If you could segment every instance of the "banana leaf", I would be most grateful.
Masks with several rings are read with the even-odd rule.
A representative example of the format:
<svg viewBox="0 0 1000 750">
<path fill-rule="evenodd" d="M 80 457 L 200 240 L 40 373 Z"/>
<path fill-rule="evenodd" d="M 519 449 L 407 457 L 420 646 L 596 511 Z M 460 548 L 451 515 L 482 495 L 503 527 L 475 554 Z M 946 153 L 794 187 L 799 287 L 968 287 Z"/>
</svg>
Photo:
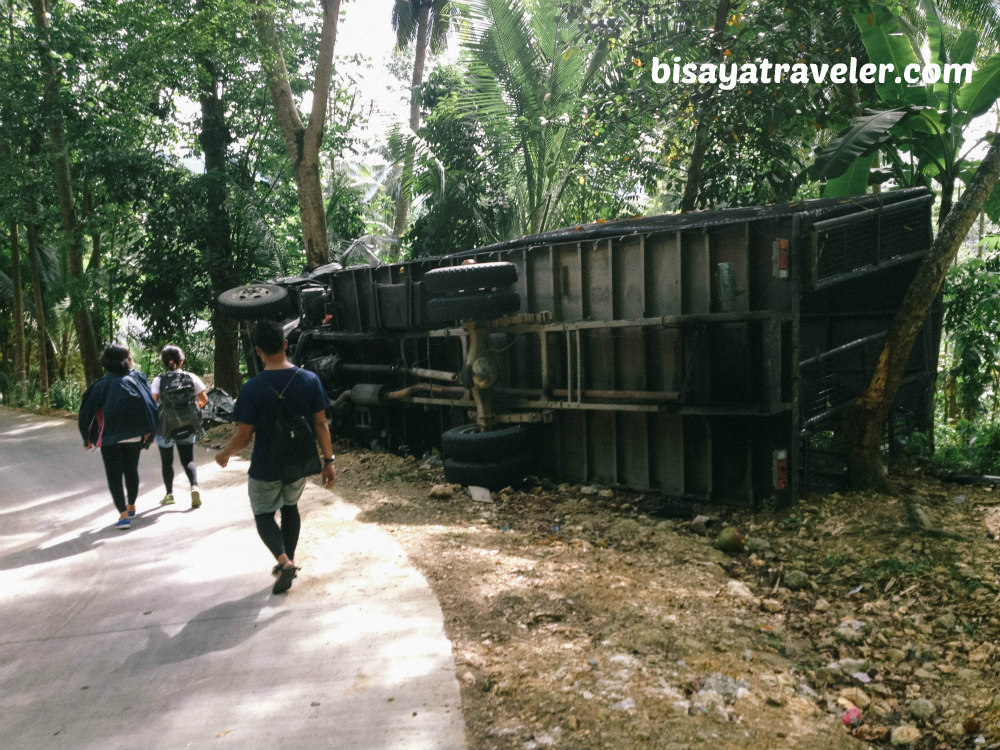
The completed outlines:
<svg viewBox="0 0 1000 750">
<path fill-rule="evenodd" d="M 907 65 L 921 63 L 908 39 L 900 30 L 899 24 L 889 11 L 881 6 L 876 6 L 872 12 L 867 14 L 860 13 L 855 16 L 856 22 L 861 31 L 862 41 L 868 53 L 869 59 L 893 64 L 896 77 L 888 76 L 886 81 L 877 85 L 877 90 L 882 101 L 892 105 L 910 104 L 915 105 L 927 105 L 927 89 L 923 86 L 909 86 L 900 78 Z"/>
<path fill-rule="evenodd" d="M 873 152 L 884 140 L 889 130 L 908 116 L 920 110 L 913 107 L 905 107 L 890 110 L 871 112 L 856 118 L 852 124 L 826 147 L 819 155 L 808 172 L 812 180 L 828 180 L 838 177 L 848 171 L 857 159 Z"/>
<path fill-rule="evenodd" d="M 985 113 L 1000 97 L 1000 54 L 990 57 L 973 75 L 971 81 L 963 86 L 958 93 L 956 103 L 958 108 L 963 111 L 962 121 L 967 122 L 977 116 Z"/>
<path fill-rule="evenodd" d="M 823 197 L 828 198 L 847 197 L 866 193 L 869 187 L 871 170 L 877 155 L 873 152 L 856 159 L 843 174 L 828 181 L 823 188 Z"/>
</svg>

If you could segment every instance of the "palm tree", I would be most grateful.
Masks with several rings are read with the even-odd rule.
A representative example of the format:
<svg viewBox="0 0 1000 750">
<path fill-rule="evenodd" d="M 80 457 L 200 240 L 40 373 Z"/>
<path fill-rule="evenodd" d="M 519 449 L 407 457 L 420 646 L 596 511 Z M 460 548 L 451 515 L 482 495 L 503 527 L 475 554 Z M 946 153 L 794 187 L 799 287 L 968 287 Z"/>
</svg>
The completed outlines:
<svg viewBox="0 0 1000 750">
<path fill-rule="evenodd" d="M 411 133 L 416 133 L 420 123 L 419 89 L 422 84 L 427 51 L 436 52 L 444 45 L 457 6 L 449 0 L 395 0 L 392 13 L 392 23 L 397 39 L 397 48 L 404 49 L 415 43 L 415 52 L 411 83 L 411 94 L 409 126 Z M 409 185 L 412 180 L 415 157 L 415 144 L 408 142 L 405 153 L 402 179 L 397 199 L 393 233 L 397 238 L 405 231 L 410 205 Z"/>
<path fill-rule="evenodd" d="M 467 45 L 472 54 L 469 65 L 475 91 L 470 107 L 478 120 L 505 121 L 508 133 L 506 153 L 497 155 L 497 162 L 518 162 L 512 166 L 519 176 L 515 198 L 520 205 L 522 230 L 539 233 L 554 221 L 566 220 L 568 200 L 585 189 L 584 157 L 588 148 L 584 97 L 610 58 L 605 44 L 587 43 L 579 26 L 565 15 L 555 0 L 469 0 L 470 40 Z"/>
</svg>

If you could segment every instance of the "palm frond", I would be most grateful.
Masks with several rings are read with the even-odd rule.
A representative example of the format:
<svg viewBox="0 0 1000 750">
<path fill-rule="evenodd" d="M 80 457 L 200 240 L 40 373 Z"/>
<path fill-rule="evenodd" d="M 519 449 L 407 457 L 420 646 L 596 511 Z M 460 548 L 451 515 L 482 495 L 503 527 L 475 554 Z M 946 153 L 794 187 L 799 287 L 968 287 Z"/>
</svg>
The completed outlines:
<svg viewBox="0 0 1000 750">
<path fill-rule="evenodd" d="M 414 41 L 417 31 L 417 19 L 413 14 L 413 6 L 410 0 L 395 0 L 392 8 L 391 19 L 392 27 L 396 35 L 397 43 L 397 48 L 402 49 L 406 48 Z"/>
<path fill-rule="evenodd" d="M 971 27 L 980 29 L 985 39 L 996 39 L 1000 33 L 1000 6 L 993 0 L 940 0 L 940 6 L 945 16 L 957 21 L 961 25 L 967 28 Z"/>
</svg>

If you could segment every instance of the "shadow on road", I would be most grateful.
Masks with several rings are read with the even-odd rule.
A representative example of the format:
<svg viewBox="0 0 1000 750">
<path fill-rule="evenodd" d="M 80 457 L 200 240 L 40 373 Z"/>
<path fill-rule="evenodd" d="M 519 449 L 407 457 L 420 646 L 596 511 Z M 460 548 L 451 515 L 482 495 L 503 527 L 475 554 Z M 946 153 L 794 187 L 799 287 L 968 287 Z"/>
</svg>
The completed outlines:
<svg viewBox="0 0 1000 750">
<path fill-rule="evenodd" d="M 27 566 L 43 564 L 91 551 L 106 541 L 150 527 L 163 516 L 174 513 L 190 513 L 192 509 L 165 510 L 154 509 L 138 513 L 133 520 L 133 528 L 127 531 L 116 529 L 110 523 L 100 529 L 85 531 L 73 538 L 45 547 L 43 542 L 37 546 L 0 556 L 0 570 L 9 570 Z M 98 515 L 105 516 L 110 515 L 107 511 L 102 510 Z"/>
<path fill-rule="evenodd" d="M 274 603 L 274 597 L 268 588 L 243 598 L 218 604 L 196 615 L 175 636 L 169 636 L 160 625 L 147 630 L 148 640 L 145 648 L 130 655 L 117 671 L 130 674 L 144 670 L 197 658 L 209 653 L 229 650 L 243 643 L 288 614 L 290 610 L 279 610 L 266 619 L 261 619 L 261 614 L 265 608 Z"/>
</svg>

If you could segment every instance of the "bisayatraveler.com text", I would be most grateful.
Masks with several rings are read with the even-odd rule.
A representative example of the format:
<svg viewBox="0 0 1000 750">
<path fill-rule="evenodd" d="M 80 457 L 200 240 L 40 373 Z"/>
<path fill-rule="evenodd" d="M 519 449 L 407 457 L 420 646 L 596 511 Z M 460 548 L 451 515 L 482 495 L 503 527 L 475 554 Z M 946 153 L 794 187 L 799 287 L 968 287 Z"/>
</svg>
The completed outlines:
<svg viewBox="0 0 1000 750">
<path fill-rule="evenodd" d="M 766 59 L 750 62 L 735 63 L 681 62 L 681 57 L 674 57 L 672 62 L 663 61 L 658 57 L 653 57 L 650 71 L 653 83 L 698 84 L 711 84 L 728 91 L 739 85 L 776 84 L 834 84 L 853 83 L 880 84 L 888 82 L 911 85 L 943 83 L 961 84 L 969 81 L 976 69 L 973 63 L 959 64 L 911 63 L 898 72 L 892 63 L 859 63 L 853 56 L 848 62 L 828 63 L 774 63 Z"/>
</svg>

